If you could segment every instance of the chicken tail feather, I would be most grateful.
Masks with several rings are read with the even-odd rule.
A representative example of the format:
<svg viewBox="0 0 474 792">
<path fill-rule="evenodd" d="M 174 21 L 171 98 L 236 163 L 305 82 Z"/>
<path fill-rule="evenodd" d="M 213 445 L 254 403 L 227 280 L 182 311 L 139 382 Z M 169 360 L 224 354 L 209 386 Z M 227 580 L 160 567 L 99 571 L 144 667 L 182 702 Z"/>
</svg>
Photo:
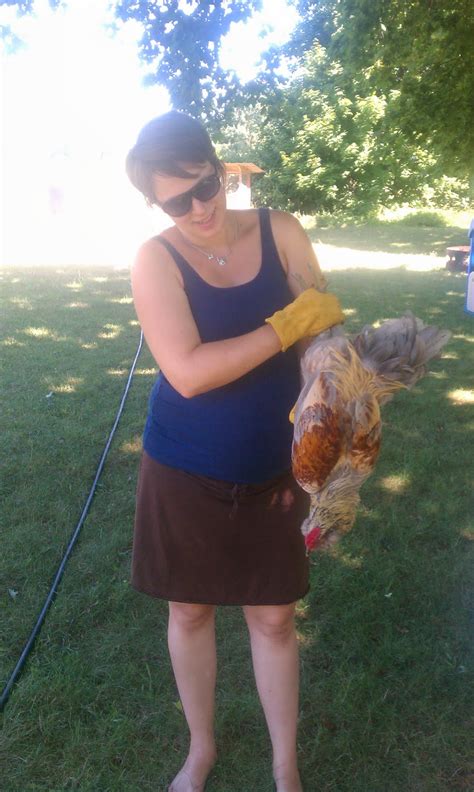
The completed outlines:
<svg viewBox="0 0 474 792">
<path fill-rule="evenodd" d="M 365 326 L 362 330 L 352 341 L 364 367 L 373 372 L 376 378 L 376 393 L 378 401 L 382 404 L 390 399 L 394 392 L 400 388 L 411 388 L 426 374 L 428 362 L 440 355 L 442 349 L 451 338 L 451 333 L 434 326 L 427 326 L 410 312 L 400 318 L 388 320 L 379 327 Z"/>
</svg>

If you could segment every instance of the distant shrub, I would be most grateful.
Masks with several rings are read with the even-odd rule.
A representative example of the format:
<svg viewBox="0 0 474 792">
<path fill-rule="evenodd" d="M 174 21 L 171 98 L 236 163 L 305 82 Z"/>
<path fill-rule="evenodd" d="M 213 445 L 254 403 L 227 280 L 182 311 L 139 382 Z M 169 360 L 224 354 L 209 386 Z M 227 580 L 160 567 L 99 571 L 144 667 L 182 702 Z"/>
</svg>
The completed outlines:
<svg viewBox="0 0 474 792">
<path fill-rule="evenodd" d="M 425 211 L 421 210 L 419 211 L 411 212 L 398 220 L 397 222 L 403 225 L 418 227 L 447 227 L 448 223 L 445 217 L 441 213 L 434 211 Z"/>
</svg>

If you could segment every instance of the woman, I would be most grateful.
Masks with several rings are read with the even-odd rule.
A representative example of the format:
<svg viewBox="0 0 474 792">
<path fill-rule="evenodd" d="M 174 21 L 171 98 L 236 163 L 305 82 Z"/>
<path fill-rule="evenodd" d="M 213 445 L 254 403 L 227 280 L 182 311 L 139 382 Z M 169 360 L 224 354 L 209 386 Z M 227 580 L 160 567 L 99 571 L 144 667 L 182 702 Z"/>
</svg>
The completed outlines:
<svg viewBox="0 0 474 792">
<path fill-rule="evenodd" d="M 295 602 L 308 591 L 308 568 L 300 525 L 308 508 L 307 497 L 296 485 L 290 470 L 292 429 L 287 416 L 299 392 L 299 366 L 295 343 L 344 320 L 336 297 L 308 288 L 299 296 L 303 286 L 322 286 L 323 280 L 309 240 L 296 219 L 286 213 L 254 209 L 235 211 L 226 210 L 223 167 L 205 130 L 192 117 L 172 111 L 145 125 L 127 159 L 127 173 L 149 204 L 159 205 L 175 224 L 140 247 L 132 273 L 133 297 L 145 338 L 161 371 L 150 398 L 138 487 L 131 584 L 140 591 L 169 601 L 169 648 L 175 677 L 190 732 L 190 753 L 168 792 L 201 792 L 216 758 L 213 722 L 216 663 L 214 621 L 216 604 L 242 605 L 249 630 L 255 676 L 273 747 L 273 771 L 277 792 L 302 792 L 295 751 L 298 708 L 298 656 L 294 620 Z"/>
</svg>

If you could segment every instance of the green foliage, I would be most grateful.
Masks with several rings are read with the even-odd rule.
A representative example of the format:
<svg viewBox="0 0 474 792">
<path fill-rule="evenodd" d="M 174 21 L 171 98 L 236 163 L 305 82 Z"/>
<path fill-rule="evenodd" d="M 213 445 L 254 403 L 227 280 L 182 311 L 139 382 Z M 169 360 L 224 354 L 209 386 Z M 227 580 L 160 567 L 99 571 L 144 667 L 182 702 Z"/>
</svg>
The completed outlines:
<svg viewBox="0 0 474 792">
<path fill-rule="evenodd" d="M 112 0 L 117 20 L 124 22 L 134 20 L 142 24 L 143 34 L 139 47 L 140 57 L 151 67 L 146 82 L 158 83 L 168 90 L 172 106 L 212 123 L 222 119 L 228 96 L 234 96 L 239 88 L 239 82 L 235 74 L 221 67 L 219 61 L 220 40 L 229 30 L 232 24 L 246 19 L 261 8 L 262 0 L 218 0 L 212 3 L 194 2 L 190 0 L 153 0 L 147 3 L 140 0 Z M 0 5 L 15 6 L 20 15 L 34 12 L 34 0 L 0 0 Z M 13 29 L 0 27 L 0 35 L 12 49 L 22 44 Z M 67 0 L 48 0 L 53 8 L 65 4 Z"/>
<path fill-rule="evenodd" d="M 448 223 L 445 217 L 439 212 L 423 210 L 412 212 L 407 214 L 398 221 L 400 224 L 404 225 L 417 227 L 417 226 L 437 228 L 440 227 L 447 227 Z"/>
<path fill-rule="evenodd" d="M 229 30 L 231 24 L 245 19 L 261 7 L 261 0 L 246 1 L 242 0 L 208 3 L 183 3 L 176 0 L 162 0 L 148 3 L 119 0 L 116 5 L 116 16 L 123 20 L 133 19 L 142 23 L 144 30 L 140 46 L 140 54 L 144 61 L 150 64 L 151 70 L 148 81 L 153 83 L 157 82 L 167 88 L 173 108 L 207 119 L 220 118 L 222 111 L 222 106 L 229 94 L 237 90 L 238 80 L 234 74 L 224 70 L 219 63 L 220 40 Z"/>
<path fill-rule="evenodd" d="M 379 193 L 377 174 L 380 164 L 373 159 L 373 129 L 383 112 L 383 104 L 376 96 L 368 99 L 355 95 L 351 98 L 337 90 L 324 51 L 318 46 L 307 56 L 304 76 L 290 87 L 282 105 L 265 128 L 271 158 L 264 165 L 268 171 L 267 180 L 260 185 L 267 198 L 280 207 L 307 213 L 318 211 L 336 212 L 342 208 L 348 213 L 366 214 L 375 203 Z M 284 175 L 282 179 L 275 178 L 281 168 Z"/>
<path fill-rule="evenodd" d="M 424 185 L 421 201 L 422 205 L 455 210 L 469 209 L 472 205 L 472 196 L 468 179 L 462 179 L 443 175 L 432 182 Z"/>
<path fill-rule="evenodd" d="M 236 111 L 233 124 L 222 131 L 228 142 L 220 148 L 226 158 L 252 159 L 265 170 L 265 176 L 256 182 L 255 195 L 257 200 L 279 208 L 306 213 L 329 213 L 347 218 L 371 217 L 382 206 L 391 206 L 406 202 L 428 201 L 427 185 L 435 185 L 442 176 L 442 171 L 436 159 L 419 140 L 408 141 L 394 122 L 394 110 L 400 98 L 396 92 L 382 93 L 374 90 L 370 77 L 364 72 L 354 75 L 349 86 L 341 63 L 335 61 L 321 45 L 315 44 L 305 57 L 302 67 L 286 88 L 274 91 L 266 103 L 263 98 L 251 108 L 243 107 Z M 438 192 L 432 187 L 432 197 Z"/>
<path fill-rule="evenodd" d="M 294 0 L 302 19 L 287 45 L 265 53 L 261 74 L 248 86 L 240 85 L 235 74 L 222 69 L 219 62 L 220 42 L 232 23 L 247 19 L 261 7 L 261 0 L 221 0 L 211 3 L 176 0 L 113 0 L 118 21 L 137 20 L 144 27 L 139 53 L 150 69 L 147 80 L 167 87 L 173 106 L 203 119 L 218 144 L 222 158 L 229 160 L 252 160 L 265 169 L 265 176 L 255 181 L 255 200 L 292 211 L 327 213 L 348 218 L 372 217 L 380 208 L 407 203 L 450 208 L 465 208 L 474 195 L 474 11 L 471 0 L 439 0 L 435 2 L 407 0 Z M 15 6 L 20 14 L 34 11 L 34 0 L 0 0 L 0 5 Z M 293 75 L 285 84 L 275 71 L 281 58 L 294 65 Z M 13 30 L 2 30 L 9 48 L 19 45 Z M 54 8 L 65 0 L 49 0 Z"/>
<path fill-rule="evenodd" d="M 215 133 L 214 140 L 218 155 L 222 160 L 230 162 L 235 161 L 250 161 L 260 156 L 262 133 L 262 122 L 268 110 L 269 103 L 265 105 L 256 100 L 253 104 L 249 104 L 240 102 L 233 107 L 230 119 Z"/>
<path fill-rule="evenodd" d="M 399 100 L 390 107 L 390 117 L 408 142 L 421 142 L 440 158 L 444 172 L 450 175 L 474 178 L 474 49 L 474 9 L 471 0 L 439 0 L 435 2 L 421 2 L 414 0 L 329 0 L 320 1 L 301 0 L 296 3 L 303 18 L 288 50 L 294 55 L 297 45 L 303 43 L 305 49 L 315 40 L 327 47 L 330 60 L 336 60 L 342 65 L 347 87 L 362 72 L 366 73 L 375 91 L 387 95 L 396 92 Z"/>
</svg>

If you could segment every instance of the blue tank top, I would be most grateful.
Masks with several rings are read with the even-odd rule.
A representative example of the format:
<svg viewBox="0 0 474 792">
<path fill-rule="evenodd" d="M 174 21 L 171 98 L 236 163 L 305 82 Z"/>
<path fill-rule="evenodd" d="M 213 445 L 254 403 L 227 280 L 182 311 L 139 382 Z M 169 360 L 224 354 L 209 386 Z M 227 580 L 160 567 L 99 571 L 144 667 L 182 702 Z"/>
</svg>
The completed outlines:
<svg viewBox="0 0 474 792">
<path fill-rule="evenodd" d="M 234 382 L 190 398 L 181 397 L 161 372 L 152 389 L 144 435 L 144 449 L 149 455 L 163 464 L 189 472 L 236 483 L 260 483 L 286 472 L 291 466 L 292 427 L 288 419 L 288 414 L 300 392 L 299 362 L 295 348 L 277 354 Z M 216 287 L 205 282 L 170 243 L 162 237 L 157 237 L 171 254 L 181 272 L 188 301 L 203 343 L 227 339 L 248 333 L 264 325 L 264 319 L 293 301 L 272 234 L 268 209 L 259 209 L 262 250 L 261 268 L 255 278 L 241 285 L 230 287 Z"/>
</svg>

